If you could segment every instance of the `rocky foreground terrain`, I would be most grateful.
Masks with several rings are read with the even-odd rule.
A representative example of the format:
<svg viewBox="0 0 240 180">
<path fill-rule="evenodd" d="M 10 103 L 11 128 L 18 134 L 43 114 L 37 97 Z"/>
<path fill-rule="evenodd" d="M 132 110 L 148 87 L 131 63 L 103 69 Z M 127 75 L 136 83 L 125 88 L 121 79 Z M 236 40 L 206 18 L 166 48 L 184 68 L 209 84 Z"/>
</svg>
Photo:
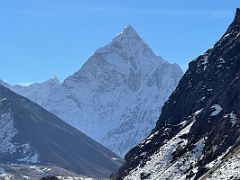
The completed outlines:
<svg viewBox="0 0 240 180">
<path fill-rule="evenodd" d="M 195 180 L 202 179 L 208 179 L 217 180 L 221 179 L 230 180 L 240 180 L 240 9 L 237 9 L 234 20 L 220 40 L 210 49 L 189 64 L 189 68 L 181 80 L 176 89 L 165 104 L 163 108 L 162 113 L 155 127 L 152 132 L 145 140 L 128 152 L 125 157 L 126 162 L 116 174 L 117 179 L 134 180 L 142 179 L 163 180 L 172 179 L 170 180 L 187 179 Z"/>
</svg>

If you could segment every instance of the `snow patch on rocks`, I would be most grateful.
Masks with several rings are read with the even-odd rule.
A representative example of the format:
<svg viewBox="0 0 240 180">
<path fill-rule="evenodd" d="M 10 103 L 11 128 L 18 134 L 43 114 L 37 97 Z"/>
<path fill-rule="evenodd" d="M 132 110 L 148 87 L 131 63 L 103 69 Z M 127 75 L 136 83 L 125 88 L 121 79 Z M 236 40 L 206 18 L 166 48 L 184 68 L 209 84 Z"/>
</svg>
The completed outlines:
<svg viewBox="0 0 240 180">
<path fill-rule="evenodd" d="M 174 162 L 172 162 L 173 158 L 173 153 L 181 146 L 186 146 L 188 141 L 185 139 L 180 138 L 184 135 L 189 133 L 191 128 L 194 123 L 194 121 L 193 121 L 179 132 L 177 135 L 170 140 L 165 143 L 156 153 L 151 156 L 150 155 L 150 160 L 146 162 L 146 164 L 142 166 L 140 165 L 129 173 L 129 175 L 124 178 L 125 180 L 140 179 L 143 174 L 147 175 L 149 180 L 150 179 L 167 179 L 169 178 L 175 180 L 179 179 L 179 177 L 182 177 L 183 172 L 189 168 L 191 164 L 193 164 L 200 157 L 202 153 L 201 154 L 204 144 L 204 140 L 200 140 L 196 145 L 192 152 L 186 154 L 181 157 L 178 161 Z"/>
<path fill-rule="evenodd" d="M 230 114 L 230 120 L 233 125 L 236 124 L 237 120 L 238 120 L 237 115 L 232 112 Z"/>
<path fill-rule="evenodd" d="M 206 180 L 217 180 L 222 179 L 226 180 L 231 179 L 240 179 L 240 154 L 236 154 L 238 155 L 234 155 L 226 161 L 223 161 L 219 168 L 218 168 L 213 172 L 212 172 Z"/>
<path fill-rule="evenodd" d="M 0 132 L 0 152 L 1 154 L 10 153 L 10 154 L 16 152 L 17 148 L 17 147 L 12 141 L 12 140 L 17 133 L 17 129 L 14 127 L 14 123 L 12 115 L 8 112 L 9 113 L 2 113 L 0 116 L 0 127 L 1 131 Z"/>
<path fill-rule="evenodd" d="M 34 163 L 33 164 L 40 162 L 39 159 L 39 155 L 40 154 L 36 153 L 32 155 L 28 155 L 20 159 L 18 159 L 19 162 L 28 163 L 32 163 L 30 164 Z"/>
<path fill-rule="evenodd" d="M 222 160 L 227 153 L 229 152 L 232 147 L 230 147 L 225 151 L 227 152 L 225 152 L 216 159 L 215 160 L 211 162 L 206 165 L 206 168 L 211 169 L 216 166 L 220 164 L 221 164 Z"/>
<path fill-rule="evenodd" d="M 210 117 L 211 116 L 215 116 L 219 114 L 223 109 L 222 108 L 219 104 L 214 104 L 211 108 L 215 110 L 211 113 Z"/>
</svg>

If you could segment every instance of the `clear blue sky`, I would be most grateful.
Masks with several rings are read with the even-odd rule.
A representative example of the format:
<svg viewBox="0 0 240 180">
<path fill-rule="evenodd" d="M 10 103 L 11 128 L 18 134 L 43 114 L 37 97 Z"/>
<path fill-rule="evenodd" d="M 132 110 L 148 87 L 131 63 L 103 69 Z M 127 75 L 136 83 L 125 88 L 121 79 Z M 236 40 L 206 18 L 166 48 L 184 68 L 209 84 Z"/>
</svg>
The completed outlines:
<svg viewBox="0 0 240 180">
<path fill-rule="evenodd" d="M 12 84 L 34 82 L 41 82 L 56 75 L 61 80 L 70 75 L 80 68 L 83 63 L 91 56 L 96 49 L 106 44 L 127 25 L 131 24 L 139 34 L 152 48 L 156 54 L 161 56 L 171 62 L 175 62 L 181 65 L 182 68 L 186 70 L 188 62 L 202 53 L 216 42 L 225 31 L 227 27 L 232 20 L 236 9 L 240 4 L 240 0 L 136 0 L 26 0 L 0 0 L 0 78 Z"/>
</svg>

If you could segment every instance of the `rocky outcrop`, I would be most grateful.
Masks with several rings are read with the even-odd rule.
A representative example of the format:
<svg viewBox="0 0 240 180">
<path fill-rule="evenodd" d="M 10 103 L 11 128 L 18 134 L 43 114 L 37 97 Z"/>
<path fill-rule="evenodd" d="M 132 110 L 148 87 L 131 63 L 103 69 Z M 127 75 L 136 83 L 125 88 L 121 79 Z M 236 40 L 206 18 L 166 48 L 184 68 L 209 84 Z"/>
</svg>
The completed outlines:
<svg viewBox="0 0 240 180">
<path fill-rule="evenodd" d="M 232 174 L 232 179 L 239 179 L 240 177 L 239 156 L 238 150 L 240 146 L 240 9 L 237 9 L 234 21 L 229 27 L 227 31 L 215 45 L 205 53 L 194 60 L 189 64 L 189 68 L 180 82 L 178 86 L 164 106 L 160 117 L 155 127 L 152 132 L 144 141 L 128 152 L 125 157 L 126 162 L 120 169 L 117 174 L 119 179 L 155 179 L 209 179 L 218 179 L 222 174 L 224 179 L 228 179 L 227 175 Z M 228 174 L 224 170 L 222 167 L 228 167 Z"/>
</svg>

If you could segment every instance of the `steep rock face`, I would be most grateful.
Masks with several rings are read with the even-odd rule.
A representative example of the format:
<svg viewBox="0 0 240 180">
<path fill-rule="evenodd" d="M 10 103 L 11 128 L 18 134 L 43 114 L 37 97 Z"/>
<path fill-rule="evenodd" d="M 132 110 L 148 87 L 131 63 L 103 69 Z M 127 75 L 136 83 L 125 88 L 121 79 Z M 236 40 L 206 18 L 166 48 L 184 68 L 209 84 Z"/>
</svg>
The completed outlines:
<svg viewBox="0 0 240 180">
<path fill-rule="evenodd" d="M 0 162 L 3 163 L 31 164 L 42 165 L 53 165 L 58 166 L 82 175 L 97 177 L 108 177 L 114 169 L 116 170 L 122 161 L 112 152 L 88 137 L 76 129 L 72 127 L 44 109 L 26 98 L 16 94 L 3 86 L 0 86 L 0 129 L 1 127 L 0 136 Z"/>
<path fill-rule="evenodd" d="M 117 173 L 119 179 L 190 179 L 219 179 L 219 177 L 236 179 L 240 178 L 239 170 L 240 170 L 239 152 L 240 142 L 240 11 L 238 8 L 235 19 L 221 39 L 210 49 L 205 53 L 189 64 L 189 68 L 176 89 L 165 104 L 156 126 L 148 138 L 127 153 L 125 157 L 127 162 Z"/>
<path fill-rule="evenodd" d="M 162 106 L 176 86 L 179 80 L 182 76 L 182 72 L 179 66 L 175 64 L 171 64 L 157 56 L 152 51 L 131 26 L 127 26 L 122 33 L 118 34 L 109 44 L 97 50 L 87 61 L 78 72 L 69 77 L 60 85 L 56 83 L 48 88 L 42 89 L 51 89 L 52 93 L 44 90 L 43 96 L 41 87 L 36 87 L 40 94 L 36 94 L 33 86 L 25 87 L 22 92 L 18 87 L 11 88 L 15 91 L 25 96 L 38 103 L 51 112 L 55 114 L 74 127 L 80 130 L 118 154 L 124 156 L 127 151 L 138 143 L 149 134 L 155 123 L 161 111 Z"/>
</svg>

